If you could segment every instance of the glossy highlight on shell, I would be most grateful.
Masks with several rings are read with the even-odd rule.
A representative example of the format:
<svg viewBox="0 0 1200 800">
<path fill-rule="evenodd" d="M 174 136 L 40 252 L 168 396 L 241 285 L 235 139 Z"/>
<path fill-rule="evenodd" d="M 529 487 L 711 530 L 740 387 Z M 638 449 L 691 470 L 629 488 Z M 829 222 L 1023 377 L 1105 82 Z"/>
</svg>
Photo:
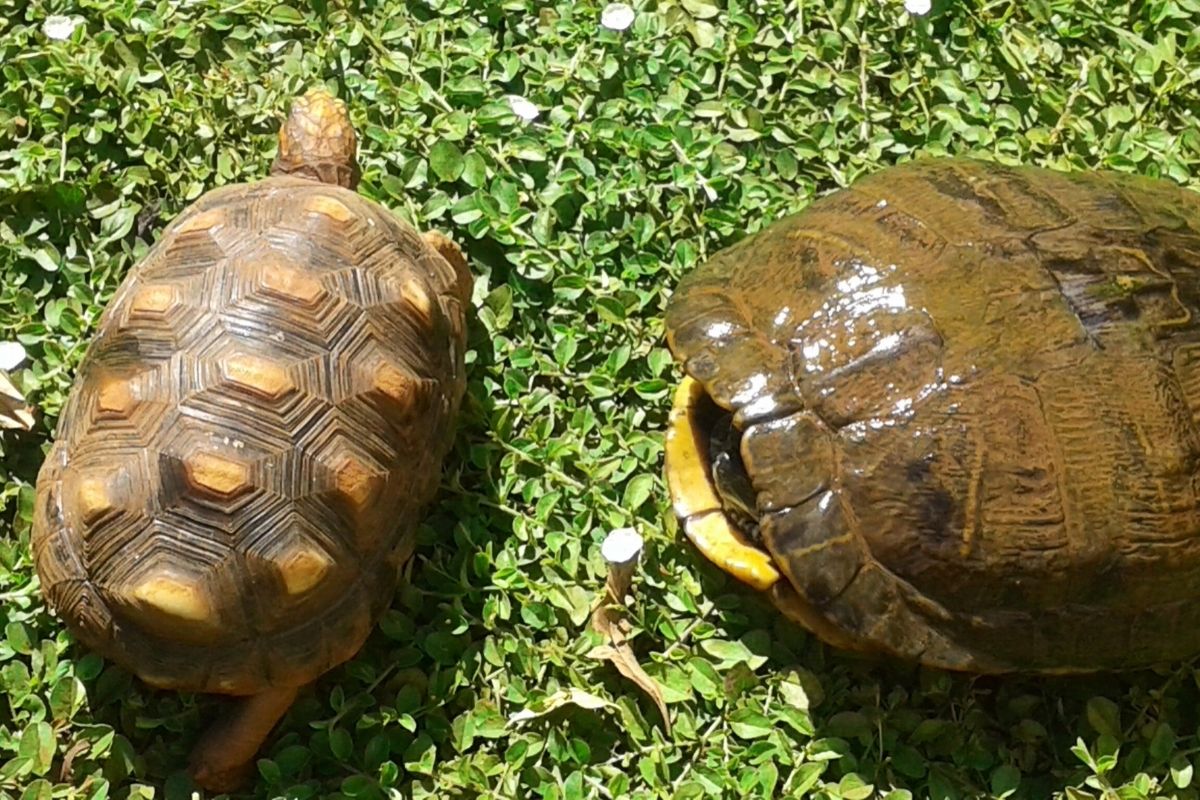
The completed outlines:
<svg viewBox="0 0 1200 800">
<path fill-rule="evenodd" d="M 960 159 L 933 159 L 887 168 L 720 252 L 682 281 L 667 311 L 668 342 L 703 400 L 677 401 L 668 438 L 667 478 L 686 531 L 696 524 L 694 484 L 712 473 L 705 428 L 690 410 L 706 403 L 740 433 L 736 446 L 755 498 L 756 538 L 705 534 L 700 548 L 719 562 L 742 537 L 783 577 L 767 583 L 759 567 L 729 570 L 772 596 L 784 611 L 836 646 L 882 652 L 941 667 L 986 672 L 1057 672 L 1138 667 L 1200 653 L 1200 324 L 1200 196 L 1169 182 L 1113 173 L 1064 173 Z M 700 442 L 683 449 L 671 443 L 690 436 Z M 717 499 L 730 518 L 731 498 Z"/>
</svg>

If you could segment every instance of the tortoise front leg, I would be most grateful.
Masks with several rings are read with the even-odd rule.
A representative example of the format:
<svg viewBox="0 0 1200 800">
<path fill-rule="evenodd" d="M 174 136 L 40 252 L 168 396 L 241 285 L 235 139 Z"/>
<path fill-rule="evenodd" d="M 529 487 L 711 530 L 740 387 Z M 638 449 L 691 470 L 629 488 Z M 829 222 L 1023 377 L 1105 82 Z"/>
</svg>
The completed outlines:
<svg viewBox="0 0 1200 800">
<path fill-rule="evenodd" d="M 245 698 L 225 717 L 219 720 L 206 730 L 192 751 L 189 771 L 195 783 L 205 790 L 216 792 L 230 792 L 242 785 L 251 776 L 256 756 L 264 741 L 279 720 L 293 704 L 299 688 L 293 686 L 268 690 Z"/>
<path fill-rule="evenodd" d="M 448 262 L 454 271 L 456 284 L 455 289 L 456 295 L 464 307 L 470 303 L 473 284 L 473 279 L 465 255 L 459 246 L 445 235 L 437 231 L 428 231 L 421 235 L 423 240 Z"/>
</svg>

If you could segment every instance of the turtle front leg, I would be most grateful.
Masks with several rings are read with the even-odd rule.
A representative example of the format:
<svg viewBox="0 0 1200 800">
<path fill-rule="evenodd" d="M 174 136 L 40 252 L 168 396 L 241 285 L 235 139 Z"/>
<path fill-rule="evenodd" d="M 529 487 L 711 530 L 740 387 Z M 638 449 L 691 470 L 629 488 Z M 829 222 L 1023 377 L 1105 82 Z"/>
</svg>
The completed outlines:
<svg viewBox="0 0 1200 800">
<path fill-rule="evenodd" d="M 189 770 L 193 780 L 199 787 L 211 792 L 231 792 L 250 779 L 258 751 L 273 728 L 294 702 L 299 688 L 292 686 L 268 690 L 245 698 L 225 717 L 219 720 L 206 730 L 192 751 Z"/>
</svg>

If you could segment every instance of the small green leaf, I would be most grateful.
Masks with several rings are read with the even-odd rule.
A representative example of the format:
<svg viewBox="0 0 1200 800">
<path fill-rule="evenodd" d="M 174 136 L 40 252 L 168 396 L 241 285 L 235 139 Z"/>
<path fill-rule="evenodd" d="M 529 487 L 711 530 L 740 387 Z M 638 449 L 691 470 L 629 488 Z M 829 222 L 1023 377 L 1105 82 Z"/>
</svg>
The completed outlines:
<svg viewBox="0 0 1200 800">
<path fill-rule="evenodd" d="M 16 622 L 11 622 L 6 625 L 5 632 L 5 638 L 10 647 L 17 653 L 24 654 L 28 654 L 32 653 L 33 649 L 28 630 L 24 624 Z"/>
<path fill-rule="evenodd" d="M 404 766 L 408 771 L 419 774 L 432 774 L 436 760 L 436 746 L 427 734 L 421 734 L 411 743 L 405 752 Z"/>
<path fill-rule="evenodd" d="M 867 737 L 872 736 L 873 728 L 870 721 L 863 713 L 855 711 L 844 711 L 833 715 L 828 722 L 828 729 L 831 734 L 840 738 Z"/>
<path fill-rule="evenodd" d="M 710 19 L 717 16 L 720 12 L 720 8 L 711 0 L 681 0 L 683 7 L 694 17 L 698 19 Z"/>
<path fill-rule="evenodd" d="M 729 719 L 730 727 L 737 736 L 746 739 L 755 739 L 769 735 L 773 729 L 771 722 L 762 714 L 750 708 L 740 708 L 732 713 Z"/>
<path fill-rule="evenodd" d="M 268 759 L 258 759 L 256 765 L 259 773 L 267 784 L 272 786 L 276 786 L 283 782 L 283 775 L 281 769 L 275 761 Z"/>
<path fill-rule="evenodd" d="M 812 673 L 806 670 L 797 669 L 790 672 L 787 678 L 779 683 L 778 690 L 782 700 L 795 708 L 805 711 L 818 707 L 823 699 L 823 691 L 818 678 Z"/>
<path fill-rule="evenodd" d="M 1180 754 L 1173 757 L 1170 762 L 1170 771 L 1171 779 L 1175 786 L 1181 789 L 1185 789 L 1192 784 L 1193 776 L 1193 765 L 1189 759 L 1184 754 Z"/>
<path fill-rule="evenodd" d="M 1086 715 L 1089 723 L 1098 733 L 1120 738 L 1121 732 L 1118 706 L 1107 698 L 1098 696 L 1090 699 L 1086 707 Z"/>
<path fill-rule="evenodd" d="M 444 182 L 454 182 L 464 173 L 465 163 L 463 154 L 453 142 L 444 139 L 438 141 L 431 147 L 429 157 L 430 166 L 434 173 Z"/>
<path fill-rule="evenodd" d="M 1160 762 L 1168 760 L 1176 742 L 1176 736 L 1171 726 L 1165 722 L 1161 722 L 1156 725 L 1149 747 L 1152 758 Z"/>
<path fill-rule="evenodd" d="M 689 678 L 692 686 L 700 695 L 710 698 L 719 697 L 722 693 L 722 683 L 720 677 L 708 661 L 694 657 L 688 663 Z"/>
<path fill-rule="evenodd" d="M 827 768 L 828 762 L 824 761 L 814 762 L 802 763 L 797 769 L 792 784 L 792 789 L 795 797 L 804 797 L 806 792 L 816 785 Z"/>
<path fill-rule="evenodd" d="M 493 289 L 486 297 L 484 304 L 490 315 L 491 327 L 496 330 L 502 330 L 508 327 L 513 319 L 513 311 L 514 307 L 512 290 L 511 286 L 504 284 Z"/>
<path fill-rule="evenodd" d="M 349 733 L 344 728 L 335 728 L 330 732 L 329 739 L 329 745 L 332 752 L 335 757 L 342 761 L 348 761 L 352 755 L 354 746 L 353 741 Z"/>
<path fill-rule="evenodd" d="M 690 32 L 697 46 L 704 48 L 711 48 L 716 44 L 717 33 L 716 28 L 709 22 L 702 20 L 695 20 L 689 27 Z"/>
<path fill-rule="evenodd" d="M 901 744 L 896 746 L 891 755 L 891 760 L 897 771 L 904 776 L 916 779 L 924 777 L 927 770 L 925 761 L 920 752 L 910 746 Z"/>
<path fill-rule="evenodd" d="M 529 137 L 520 137 L 513 141 L 511 146 L 514 156 L 521 160 L 535 162 L 541 162 L 547 159 L 546 151 L 543 145 L 539 142 Z"/>
<path fill-rule="evenodd" d="M 1021 771 L 1014 766 L 1005 764 L 998 767 L 992 771 L 990 783 L 992 794 L 998 797 L 1006 797 L 1018 788 L 1021 778 Z"/>
<path fill-rule="evenodd" d="M 655 477 L 650 474 L 642 473 L 633 477 L 626 486 L 622 500 L 622 506 L 631 511 L 637 511 L 649 498 L 655 482 Z"/>
<path fill-rule="evenodd" d="M 54 786 L 48 781 L 43 779 L 38 779 L 29 784 L 24 790 L 20 796 L 20 800 L 52 800 Z"/>
<path fill-rule="evenodd" d="M 271 10 L 269 14 L 270 18 L 274 21 L 282 24 L 299 26 L 304 24 L 306 20 L 305 16 L 298 10 L 292 6 L 284 5 L 276 5 Z"/>
<path fill-rule="evenodd" d="M 803 736 L 813 736 L 815 733 L 815 728 L 811 719 L 807 713 L 793 708 L 784 708 L 775 711 L 772 715 L 786 724 L 799 734 Z"/>
<path fill-rule="evenodd" d="M 28 761 L 30 771 L 36 775 L 45 775 L 51 767 L 57 746 L 52 727 L 47 722 L 37 722 L 25 728 L 20 740 L 19 755 Z"/>
<path fill-rule="evenodd" d="M 846 800 L 866 800 L 874 795 L 874 786 L 865 782 L 860 776 L 854 773 L 850 773 L 842 778 L 837 787 L 840 797 Z"/>
<path fill-rule="evenodd" d="M 754 654 L 744 643 L 717 639 L 707 639 L 700 643 L 703 650 L 720 661 L 720 668 L 728 668 L 739 662 L 743 662 L 755 670 L 766 662 L 766 657 Z"/>
<path fill-rule="evenodd" d="M 474 152 L 467 152 L 463 158 L 462 180 L 470 186 L 476 188 L 482 187 L 488 178 L 487 162 L 478 154 Z"/>
</svg>

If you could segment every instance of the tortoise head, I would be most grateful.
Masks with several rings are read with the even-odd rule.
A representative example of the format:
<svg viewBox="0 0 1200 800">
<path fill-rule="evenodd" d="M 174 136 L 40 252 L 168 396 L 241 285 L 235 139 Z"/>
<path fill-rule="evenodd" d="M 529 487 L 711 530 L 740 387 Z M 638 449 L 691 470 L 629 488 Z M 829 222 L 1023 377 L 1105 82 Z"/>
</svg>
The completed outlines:
<svg viewBox="0 0 1200 800">
<path fill-rule="evenodd" d="M 353 189 L 358 183 L 359 171 L 356 159 L 357 141 L 345 104 L 323 88 L 314 88 L 295 100 L 286 119 L 279 132 L 278 152 L 271 169 L 271 175 L 290 175 L 308 178 Z"/>
</svg>

